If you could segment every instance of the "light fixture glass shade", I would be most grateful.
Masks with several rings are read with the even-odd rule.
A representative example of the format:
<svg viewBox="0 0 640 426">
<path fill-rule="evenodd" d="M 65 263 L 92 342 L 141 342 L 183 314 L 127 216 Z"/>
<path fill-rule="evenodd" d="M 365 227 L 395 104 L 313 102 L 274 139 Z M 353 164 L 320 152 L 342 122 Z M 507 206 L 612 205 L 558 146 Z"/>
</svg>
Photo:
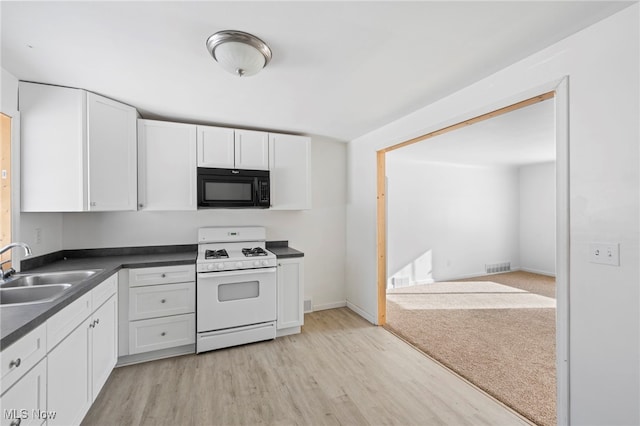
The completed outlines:
<svg viewBox="0 0 640 426">
<path fill-rule="evenodd" d="M 259 72 L 265 65 L 265 58 L 258 50 L 251 46 L 240 42 L 225 42 L 216 47 L 214 51 L 217 62 L 227 71 L 240 76 L 250 76 Z"/>
<path fill-rule="evenodd" d="M 250 34 L 240 31 L 224 30 L 216 33 L 209 37 L 206 43 L 208 50 L 213 57 L 225 70 L 238 76 L 250 76 L 256 74 L 269 63 L 272 54 L 270 48 L 260 39 Z"/>
</svg>

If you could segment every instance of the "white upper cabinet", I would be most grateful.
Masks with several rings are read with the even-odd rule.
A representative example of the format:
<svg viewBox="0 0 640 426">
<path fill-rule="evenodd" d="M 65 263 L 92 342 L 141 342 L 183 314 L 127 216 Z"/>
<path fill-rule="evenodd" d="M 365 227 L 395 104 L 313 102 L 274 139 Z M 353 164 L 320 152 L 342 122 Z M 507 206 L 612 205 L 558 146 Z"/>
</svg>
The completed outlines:
<svg viewBox="0 0 640 426">
<path fill-rule="evenodd" d="M 241 169 L 258 170 L 269 170 L 269 150 L 268 133 L 256 131 L 242 130 L 235 130 L 235 168 Z"/>
<path fill-rule="evenodd" d="M 22 211 L 40 212 L 136 210 L 137 202 L 136 149 L 136 110 L 131 107 L 83 90 L 33 83 L 19 82 L 19 107 L 21 114 L 21 171 Z"/>
<path fill-rule="evenodd" d="M 310 138 L 302 136 L 269 133 L 269 154 L 271 203 L 272 209 L 285 210 L 302 210 L 311 208 L 311 176 L 310 153 Z"/>
<path fill-rule="evenodd" d="M 197 149 L 198 167 L 228 168 L 262 170 L 269 170 L 268 133 L 263 132 L 206 126 L 197 126 Z"/>
<path fill-rule="evenodd" d="M 197 206 L 196 195 L 196 125 L 166 122 L 140 119 L 138 123 L 138 200 L 140 210 L 196 210 Z"/>
<path fill-rule="evenodd" d="M 234 159 L 235 152 L 234 141 L 234 129 L 206 126 L 197 126 L 197 160 L 198 167 L 227 168 L 235 168 Z"/>
<path fill-rule="evenodd" d="M 134 108 L 87 91 L 87 104 L 88 178 L 89 211 L 106 211 L 135 210 L 137 201 L 136 127 L 137 112 Z"/>
</svg>

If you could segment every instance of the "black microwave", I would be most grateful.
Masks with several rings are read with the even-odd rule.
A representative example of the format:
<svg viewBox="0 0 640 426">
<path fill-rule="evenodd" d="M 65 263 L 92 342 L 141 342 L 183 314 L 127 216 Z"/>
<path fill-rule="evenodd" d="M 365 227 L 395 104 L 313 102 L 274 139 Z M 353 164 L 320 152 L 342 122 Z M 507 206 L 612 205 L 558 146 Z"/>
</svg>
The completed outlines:
<svg viewBox="0 0 640 426">
<path fill-rule="evenodd" d="M 197 167 L 197 178 L 198 208 L 270 208 L 270 186 L 269 171 L 259 170 L 247 170 Z"/>
</svg>

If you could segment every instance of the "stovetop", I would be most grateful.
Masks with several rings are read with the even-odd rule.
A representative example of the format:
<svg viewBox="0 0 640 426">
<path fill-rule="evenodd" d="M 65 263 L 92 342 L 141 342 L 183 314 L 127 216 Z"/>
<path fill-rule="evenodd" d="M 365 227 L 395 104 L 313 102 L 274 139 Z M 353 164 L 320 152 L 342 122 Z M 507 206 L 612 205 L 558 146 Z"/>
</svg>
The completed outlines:
<svg viewBox="0 0 640 426">
<path fill-rule="evenodd" d="M 197 262 L 197 272 L 214 272 L 276 267 L 276 256 L 265 249 L 265 230 L 261 227 L 211 227 L 199 229 L 199 243 Z"/>
</svg>

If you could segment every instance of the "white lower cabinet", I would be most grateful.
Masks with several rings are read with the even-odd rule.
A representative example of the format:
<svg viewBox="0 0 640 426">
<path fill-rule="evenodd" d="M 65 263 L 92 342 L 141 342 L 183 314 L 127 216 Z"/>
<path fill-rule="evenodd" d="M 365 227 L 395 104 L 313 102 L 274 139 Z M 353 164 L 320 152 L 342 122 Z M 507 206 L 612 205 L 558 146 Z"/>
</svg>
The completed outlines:
<svg viewBox="0 0 640 426">
<path fill-rule="evenodd" d="M 3 389 L 4 392 L 1 397 L 2 415 L 0 422 L 0 426 L 22 426 L 41 425 L 45 423 L 47 418 L 46 390 L 47 378 L 47 364 L 44 358 L 40 362 L 11 387 L 7 390 Z"/>
<path fill-rule="evenodd" d="M 48 420 L 48 426 L 65 425 L 76 425 L 80 423 L 92 403 L 92 393 L 90 381 L 90 350 L 89 346 L 91 317 L 85 319 L 82 323 L 55 348 L 47 356 L 48 381 L 47 396 L 49 410 L 57 412 L 55 417 Z"/>
<path fill-rule="evenodd" d="M 129 323 L 130 354 L 136 354 L 186 345 L 195 343 L 195 314 L 189 314 L 157 318 L 145 320 L 133 321 Z"/>
<path fill-rule="evenodd" d="M 82 318 L 80 323 L 53 348 L 47 355 L 47 411 L 56 413 L 48 419 L 47 426 L 64 425 L 75 425 L 80 423 L 99 393 L 115 365 L 117 357 L 117 275 L 114 275 L 79 300 L 87 299 L 91 301 L 90 315 Z M 60 320 L 68 317 L 66 309 L 74 309 L 74 302 L 48 320 L 48 324 L 69 326 L 69 322 Z M 46 330 L 56 334 L 53 325 Z"/>
<path fill-rule="evenodd" d="M 277 315 L 277 325 L 278 335 L 284 335 L 299 332 L 304 322 L 304 309 L 303 305 L 304 291 L 304 257 L 278 259 L 277 274 L 277 287 L 278 293 L 277 300 L 278 304 Z M 282 331 L 287 328 L 290 332 Z"/>
<path fill-rule="evenodd" d="M 195 352 L 195 264 L 184 265 L 131 269 L 123 275 L 124 279 L 120 284 L 119 327 L 120 356 L 119 365 L 134 363 L 180 354 Z"/>
<path fill-rule="evenodd" d="M 91 344 L 91 359 L 92 363 L 91 368 L 92 398 L 95 399 L 106 382 L 117 361 L 117 298 L 114 294 L 99 309 L 94 312 L 90 336 Z"/>
</svg>

